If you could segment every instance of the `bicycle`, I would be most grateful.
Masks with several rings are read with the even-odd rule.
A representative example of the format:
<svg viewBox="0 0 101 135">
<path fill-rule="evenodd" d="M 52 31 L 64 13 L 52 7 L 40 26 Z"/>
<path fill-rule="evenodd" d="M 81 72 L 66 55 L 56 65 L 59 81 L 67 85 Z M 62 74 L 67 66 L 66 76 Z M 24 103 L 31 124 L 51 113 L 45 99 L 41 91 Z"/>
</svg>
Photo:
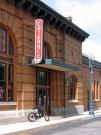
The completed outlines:
<svg viewBox="0 0 101 135">
<path fill-rule="evenodd" d="M 45 117 L 43 118 L 47 121 L 49 121 L 49 116 L 46 111 L 45 107 L 43 107 L 39 106 L 38 108 L 34 109 L 34 111 L 29 113 L 28 116 L 28 120 L 31 122 L 33 122 L 38 119 L 42 117 Z"/>
</svg>

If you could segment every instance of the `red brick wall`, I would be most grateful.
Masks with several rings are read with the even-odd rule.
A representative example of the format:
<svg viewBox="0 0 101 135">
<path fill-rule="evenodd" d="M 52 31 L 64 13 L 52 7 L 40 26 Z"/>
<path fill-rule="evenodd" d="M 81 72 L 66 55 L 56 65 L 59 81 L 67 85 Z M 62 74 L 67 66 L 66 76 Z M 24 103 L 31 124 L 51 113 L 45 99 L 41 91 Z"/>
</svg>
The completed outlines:
<svg viewBox="0 0 101 135">
<path fill-rule="evenodd" d="M 88 65 L 84 64 L 82 66 L 82 73 L 83 87 L 83 102 L 85 109 L 85 110 L 89 110 L 89 96 L 90 84 L 90 80 L 89 69 Z M 94 102 L 94 109 L 96 109 L 101 108 L 101 81 L 100 76 L 101 78 L 101 73 L 100 69 L 94 67 L 93 70 L 93 80 L 100 82 L 99 83 L 99 101 L 95 100 L 93 100 Z M 93 94 L 94 96 L 94 93 Z"/>
</svg>

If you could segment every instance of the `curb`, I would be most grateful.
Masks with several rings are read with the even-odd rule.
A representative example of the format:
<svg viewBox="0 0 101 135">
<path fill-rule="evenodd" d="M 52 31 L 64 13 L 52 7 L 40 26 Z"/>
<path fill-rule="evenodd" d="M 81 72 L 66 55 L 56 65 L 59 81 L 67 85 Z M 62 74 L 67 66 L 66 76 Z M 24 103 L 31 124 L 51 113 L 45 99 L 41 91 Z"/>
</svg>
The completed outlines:
<svg viewBox="0 0 101 135">
<path fill-rule="evenodd" d="M 40 128 L 42 127 L 60 125 L 64 124 L 68 122 L 72 123 L 73 122 L 86 120 L 93 119 L 96 117 L 100 117 L 101 115 L 101 113 L 95 113 L 95 114 L 94 116 L 85 114 L 77 116 L 70 117 L 66 118 L 57 119 L 50 121 L 46 122 L 42 121 L 36 121 L 35 124 L 32 122 L 27 122 L 19 123 L 4 125 L 0 125 L 0 135 L 6 134 L 15 133 L 27 130 Z"/>
</svg>

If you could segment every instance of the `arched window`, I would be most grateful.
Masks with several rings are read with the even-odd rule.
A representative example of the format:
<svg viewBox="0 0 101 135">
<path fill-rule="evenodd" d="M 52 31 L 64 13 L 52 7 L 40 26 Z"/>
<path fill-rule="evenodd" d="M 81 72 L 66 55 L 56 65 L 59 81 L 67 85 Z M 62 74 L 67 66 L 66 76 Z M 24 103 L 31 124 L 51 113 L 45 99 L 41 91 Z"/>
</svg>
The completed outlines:
<svg viewBox="0 0 101 135">
<path fill-rule="evenodd" d="M 93 81 L 92 85 L 93 91 L 93 98 L 94 100 L 98 100 L 99 98 L 99 82 L 94 80 Z"/>
<path fill-rule="evenodd" d="M 76 100 L 76 96 L 77 84 L 77 80 L 76 76 L 72 75 L 71 75 L 69 79 L 69 84 L 68 95 L 68 99 L 71 100 Z"/>
<path fill-rule="evenodd" d="M 12 41 L 10 35 L 7 31 L 7 30 L 1 27 L 0 28 L 0 101 L 13 101 L 14 99 L 14 50 Z"/>
</svg>

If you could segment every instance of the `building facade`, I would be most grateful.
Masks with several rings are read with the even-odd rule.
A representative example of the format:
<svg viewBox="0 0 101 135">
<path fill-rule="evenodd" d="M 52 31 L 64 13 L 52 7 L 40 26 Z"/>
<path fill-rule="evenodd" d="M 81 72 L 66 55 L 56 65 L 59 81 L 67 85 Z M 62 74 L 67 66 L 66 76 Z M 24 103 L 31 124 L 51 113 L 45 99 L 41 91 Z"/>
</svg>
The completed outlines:
<svg viewBox="0 0 101 135">
<path fill-rule="evenodd" d="M 15 114 L 24 114 L 29 111 L 34 107 L 41 105 L 45 106 L 50 115 L 62 115 L 70 113 L 79 113 L 89 109 L 88 107 L 89 103 L 89 75 L 88 58 L 83 56 L 82 55 L 82 43 L 89 35 L 84 31 L 74 24 L 69 20 L 62 16 L 40 1 L 32 0 L 31 1 L 27 0 L 0 0 L 0 112 L 3 113 L 8 111 L 11 112 L 15 112 Z M 41 63 L 36 64 L 33 61 L 35 55 L 35 19 L 41 19 L 44 21 L 43 28 L 43 54 Z M 94 102 L 96 108 L 100 108 L 101 104 L 100 100 L 101 96 L 100 87 L 100 81 L 101 73 L 100 75 L 101 65 L 99 62 L 95 62 L 94 71 L 93 89 L 94 95 Z"/>
<path fill-rule="evenodd" d="M 95 111 L 97 109 L 101 109 L 101 63 L 98 63 L 100 62 L 94 60 L 93 64 L 93 68 L 92 83 L 92 89 L 93 101 Z M 85 110 L 89 110 L 89 98 L 90 96 L 89 97 L 90 92 L 89 94 L 90 88 L 90 82 L 89 67 L 89 60 L 87 56 L 83 56 L 82 59 L 82 72 L 83 88 L 83 98 L 84 108 Z"/>
</svg>

